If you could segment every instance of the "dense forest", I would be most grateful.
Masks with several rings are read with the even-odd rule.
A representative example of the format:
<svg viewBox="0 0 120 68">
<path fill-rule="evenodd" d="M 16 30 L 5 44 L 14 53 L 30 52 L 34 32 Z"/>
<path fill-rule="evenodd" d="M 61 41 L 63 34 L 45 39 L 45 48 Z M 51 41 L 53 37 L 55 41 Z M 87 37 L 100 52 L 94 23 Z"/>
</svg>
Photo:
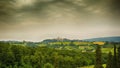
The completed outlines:
<svg viewBox="0 0 120 68">
<path fill-rule="evenodd" d="M 54 44 L 54 47 L 51 47 L 51 45 L 47 43 L 44 43 L 48 46 L 43 46 L 43 43 L 41 43 L 40 42 L 38 46 L 31 46 L 25 45 L 28 43 L 24 41 L 21 43 L 15 43 L 5 42 L 1 41 L 0 44 L 0 68 L 80 68 L 84 66 L 95 65 L 95 68 L 103 68 L 102 65 L 103 64 L 107 64 L 106 67 L 107 68 L 113 68 L 116 64 L 116 68 L 119 68 L 120 62 L 120 47 L 114 45 L 114 51 L 109 53 L 109 54 L 104 52 L 102 53 L 101 49 L 106 47 L 107 46 L 103 46 L 96 44 L 92 44 L 95 50 L 96 51 L 92 51 L 94 52 L 88 50 L 87 48 L 83 48 L 86 49 L 89 51 L 83 51 L 80 49 L 74 49 L 64 48 L 60 49 L 55 47 L 56 45 L 57 47 L 58 41 L 57 44 Z M 59 45 L 59 47 L 70 46 L 74 47 L 76 46 L 75 42 L 70 42 L 69 45 L 64 45 L 62 41 L 61 45 Z M 34 43 L 37 45 L 38 43 Z M 111 45 L 113 44 L 115 43 L 111 43 Z M 92 47 L 90 45 L 88 46 Z M 115 52 L 114 53 L 114 54 L 111 53 Z M 88 43 L 90 44 L 90 42 Z M 117 45 L 119 45 L 118 43 Z"/>
</svg>

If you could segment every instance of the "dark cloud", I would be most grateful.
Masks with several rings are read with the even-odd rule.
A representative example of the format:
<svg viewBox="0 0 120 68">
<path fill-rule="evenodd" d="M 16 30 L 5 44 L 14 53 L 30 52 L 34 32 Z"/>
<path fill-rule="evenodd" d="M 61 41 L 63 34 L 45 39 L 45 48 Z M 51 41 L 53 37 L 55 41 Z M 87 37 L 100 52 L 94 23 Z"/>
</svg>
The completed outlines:
<svg viewBox="0 0 120 68">
<path fill-rule="evenodd" d="M 15 9 L 13 4 L 14 2 L 14 0 L 0 0 L 0 23 L 12 22 L 11 21 L 11 20 L 13 17 L 15 13 Z"/>
<path fill-rule="evenodd" d="M 110 2 L 109 6 L 111 14 L 113 14 L 115 18 L 118 17 L 120 18 L 119 14 L 120 16 L 120 0 L 110 0 Z"/>
<path fill-rule="evenodd" d="M 20 9 L 19 8 L 20 15 L 19 17 L 24 19 L 26 17 L 30 17 L 39 18 L 43 20 L 44 19 L 48 19 L 57 15 L 58 14 L 62 15 L 64 17 L 68 15 L 72 15 L 71 18 L 73 17 L 80 18 L 84 18 L 89 17 L 93 15 L 93 11 L 97 9 L 94 7 L 93 3 L 96 4 L 95 6 L 99 6 L 98 5 L 99 2 L 95 1 L 95 0 L 89 3 L 88 1 L 90 0 L 47 0 L 49 1 L 45 0 L 45 1 L 38 0 L 33 4 L 35 5 L 30 6 L 32 5 L 24 6 Z M 87 10 L 86 9 L 88 8 L 92 8 L 92 9 L 91 11 Z"/>
<path fill-rule="evenodd" d="M 76 18 L 82 17 L 83 18 L 91 18 L 91 16 L 97 15 L 95 16 L 102 15 L 100 16 L 104 15 L 111 14 L 115 16 L 118 16 L 120 8 L 119 9 L 120 4 L 119 0 L 35 0 L 35 2 L 31 5 L 25 5 L 21 7 L 15 7 L 19 4 L 16 2 L 20 0 L 0 0 L 0 22 L 10 22 L 14 20 L 14 23 L 17 19 L 17 22 L 21 21 L 26 18 L 30 17 L 33 18 L 33 17 L 37 19 L 38 18 L 43 20 L 44 19 L 51 18 L 49 17 L 54 16 L 56 15 L 50 15 L 53 14 L 57 13 L 58 15 L 58 11 L 55 10 L 60 10 L 59 14 L 62 14 L 64 16 L 68 14 L 70 15 L 70 14 L 75 17 L 76 15 Z"/>
</svg>

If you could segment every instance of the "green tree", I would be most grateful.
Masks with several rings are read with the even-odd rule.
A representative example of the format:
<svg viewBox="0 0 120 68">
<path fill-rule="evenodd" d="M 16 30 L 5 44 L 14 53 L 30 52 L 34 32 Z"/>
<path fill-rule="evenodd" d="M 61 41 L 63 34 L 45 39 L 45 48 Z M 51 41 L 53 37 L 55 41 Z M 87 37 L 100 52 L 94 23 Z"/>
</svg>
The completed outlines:
<svg viewBox="0 0 120 68">
<path fill-rule="evenodd" d="M 120 68 L 120 47 L 118 47 L 118 63 L 117 61 L 118 68 Z"/>
<path fill-rule="evenodd" d="M 114 42 L 114 51 L 113 62 L 114 68 L 117 68 L 117 57 L 116 48 L 116 44 Z"/>
<path fill-rule="evenodd" d="M 46 63 L 45 65 L 44 63 L 44 68 L 54 68 L 52 64 L 48 63 Z"/>
<path fill-rule="evenodd" d="M 35 55 L 35 57 L 37 64 L 36 63 L 37 68 L 42 68 L 43 66 L 43 57 L 42 52 L 36 51 L 34 57 Z"/>
<path fill-rule="evenodd" d="M 58 57 L 58 52 L 54 52 L 53 54 L 54 62 L 54 67 L 57 68 L 58 68 L 58 61 L 59 55 Z"/>
<path fill-rule="evenodd" d="M 19 67 L 15 64 L 13 68 L 17 68 Z"/>
<path fill-rule="evenodd" d="M 108 57 L 106 68 L 114 68 L 113 61 L 113 57 L 111 52 L 109 52 Z"/>
<path fill-rule="evenodd" d="M 97 45 L 96 54 L 96 59 L 94 68 L 103 68 L 102 64 L 101 55 L 101 45 Z"/>
</svg>

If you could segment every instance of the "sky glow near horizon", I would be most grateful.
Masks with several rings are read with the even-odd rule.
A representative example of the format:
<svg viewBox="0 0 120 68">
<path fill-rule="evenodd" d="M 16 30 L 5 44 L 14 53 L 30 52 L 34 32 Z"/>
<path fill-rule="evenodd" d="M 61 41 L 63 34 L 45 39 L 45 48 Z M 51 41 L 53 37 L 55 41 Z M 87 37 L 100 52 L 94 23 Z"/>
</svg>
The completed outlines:
<svg viewBox="0 0 120 68">
<path fill-rule="evenodd" d="M 115 0 L 113 0 L 107 1 L 109 0 L 14 0 L 1 0 L 0 3 L 0 40 L 19 40 L 36 41 L 40 41 L 45 39 L 61 37 L 63 38 L 74 39 L 83 39 L 100 37 L 119 36 L 120 36 L 120 23 L 119 18 L 120 20 L 119 9 L 120 11 L 119 4 L 116 2 L 120 0 L 116 0 L 112 5 L 111 2 Z M 116 8 L 111 8 L 113 6 Z"/>
</svg>

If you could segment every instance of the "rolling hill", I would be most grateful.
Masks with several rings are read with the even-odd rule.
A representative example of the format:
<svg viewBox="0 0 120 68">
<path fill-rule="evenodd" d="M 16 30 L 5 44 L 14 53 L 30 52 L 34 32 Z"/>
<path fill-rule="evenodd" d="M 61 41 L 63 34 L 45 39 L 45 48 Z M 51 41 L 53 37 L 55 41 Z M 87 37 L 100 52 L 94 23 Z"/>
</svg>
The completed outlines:
<svg viewBox="0 0 120 68">
<path fill-rule="evenodd" d="M 94 38 L 88 39 L 84 39 L 84 41 L 101 41 L 114 42 L 120 42 L 120 36 L 116 37 L 106 37 Z"/>
</svg>

